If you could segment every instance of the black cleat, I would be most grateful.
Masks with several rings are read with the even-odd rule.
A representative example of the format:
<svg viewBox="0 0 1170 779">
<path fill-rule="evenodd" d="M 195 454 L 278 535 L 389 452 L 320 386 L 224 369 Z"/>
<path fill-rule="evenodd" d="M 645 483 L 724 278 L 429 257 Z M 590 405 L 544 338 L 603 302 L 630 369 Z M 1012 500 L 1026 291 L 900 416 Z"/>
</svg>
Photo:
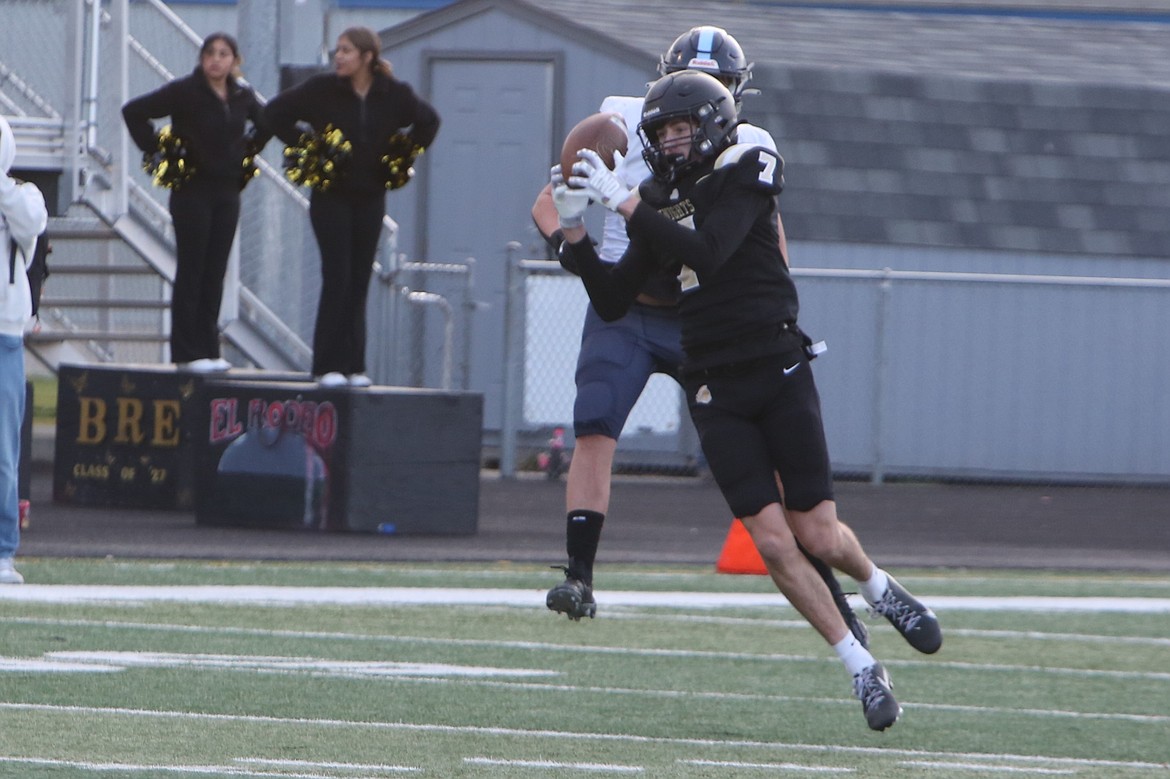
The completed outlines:
<svg viewBox="0 0 1170 779">
<path fill-rule="evenodd" d="M 870 605 L 871 614 L 884 616 L 898 631 L 913 648 L 925 654 L 932 654 L 938 651 L 942 644 L 942 634 L 938 620 L 933 611 L 918 601 L 890 575 L 888 587 L 881 599 Z"/>
<path fill-rule="evenodd" d="M 564 614 L 571 620 L 578 621 L 583 617 L 594 618 L 596 611 L 596 604 L 594 600 L 591 586 L 580 579 L 569 576 L 568 568 L 562 568 L 566 574 L 565 580 L 548 591 L 546 598 L 546 605 L 550 610 Z"/>
<path fill-rule="evenodd" d="M 892 683 L 886 670 L 880 663 L 876 662 L 853 677 L 854 695 L 861 701 L 868 726 L 875 731 L 883 731 L 894 724 L 902 713 L 902 709 L 894 697 L 892 691 Z"/>
</svg>

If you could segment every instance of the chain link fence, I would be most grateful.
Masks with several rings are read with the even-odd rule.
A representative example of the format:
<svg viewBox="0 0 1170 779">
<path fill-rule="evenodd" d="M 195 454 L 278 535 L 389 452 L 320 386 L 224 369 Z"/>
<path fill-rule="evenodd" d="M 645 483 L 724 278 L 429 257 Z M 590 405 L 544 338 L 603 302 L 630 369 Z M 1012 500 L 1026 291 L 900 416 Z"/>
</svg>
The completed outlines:
<svg viewBox="0 0 1170 779">
<path fill-rule="evenodd" d="M 1170 346 L 1154 334 L 1170 331 L 1170 281 L 1157 277 L 1088 275 L 799 268 L 792 270 L 801 294 L 803 328 L 830 347 L 814 364 L 834 469 L 841 476 L 875 481 L 913 479 L 1120 485 L 1170 483 L 1170 408 L 1155 388 L 1170 386 Z M 553 262 L 518 260 L 510 284 L 508 408 L 501 444 L 501 473 L 533 467 L 557 426 L 566 429 L 566 447 L 571 449 L 573 375 L 585 298 L 581 283 Z M 700 472 L 702 461 L 677 384 L 658 375 L 639 402 L 621 437 L 618 466 L 643 472 Z M 1136 263 L 1130 270 L 1155 273 L 1158 265 Z"/>
<path fill-rule="evenodd" d="M 76 3 L 71 0 L 5 0 L 1 8 L 0 39 L 0 108 L 7 118 L 60 118 L 71 104 L 70 93 L 73 83 L 62 64 L 63 54 L 73 50 L 76 25 L 74 17 Z"/>
<path fill-rule="evenodd" d="M 573 404 L 576 396 L 575 375 L 582 326 L 588 301 L 580 280 L 564 271 L 557 262 L 513 258 L 509 266 L 506 323 L 504 419 L 498 442 L 499 468 L 503 475 L 540 467 L 551 447 L 573 448 Z M 702 458 L 679 385 L 671 378 L 657 373 L 652 376 L 624 425 L 614 467 L 630 473 L 696 474 Z"/>
</svg>

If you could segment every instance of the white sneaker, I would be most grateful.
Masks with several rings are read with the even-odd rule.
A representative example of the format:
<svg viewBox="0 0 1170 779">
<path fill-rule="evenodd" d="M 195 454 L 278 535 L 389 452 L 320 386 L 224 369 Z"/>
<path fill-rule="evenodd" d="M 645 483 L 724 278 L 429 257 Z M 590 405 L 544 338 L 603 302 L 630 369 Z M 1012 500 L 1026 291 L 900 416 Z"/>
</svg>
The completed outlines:
<svg viewBox="0 0 1170 779">
<path fill-rule="evenodd" d="M 178 364 L 178 369 L 198 373 L 211 373 L 224 371 L 232 366 L 226 360 L 207 358 L 201 358 L 193 361 Z"/>
<path fill-rule="evenodd" d="M 366 374 L 361 373 L 349 375 L 348 382 L 349 386 L 361 388 L 372 386 L 373 382 Z"/>
<path fill-rule="evenodd" d="M 336 388 L 348 385 L 348 380 L 345 375 L 339 372 L 327 372 L 326 374 L 315 377 L 319 385 L 324 388 Z"/>
<path fill-rule="evenodd" d="M 0 557 L 0 584 L 24 584 L 24 577 L 14 569 L 13 557 Z"/>
</svg>

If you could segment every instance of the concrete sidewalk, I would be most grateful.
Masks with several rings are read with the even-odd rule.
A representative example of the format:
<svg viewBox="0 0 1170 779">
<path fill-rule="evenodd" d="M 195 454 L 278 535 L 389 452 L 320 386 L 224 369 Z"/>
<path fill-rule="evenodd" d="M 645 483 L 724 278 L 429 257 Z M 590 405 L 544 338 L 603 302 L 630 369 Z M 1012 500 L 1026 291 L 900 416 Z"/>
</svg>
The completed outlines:
<svg viewBox="0 0 1170 779">
<path fill-rule="evenodd" d="M 1170 488 L 1094 487 L 838 482 L 839 514 L 854 528 L 870 555 L 884 567 L 1057 568 L 1170 572 Z M 415 561 L 505 561 L 558 564 L 564 560 L 564 485 L 535 474 L 502 481 L 495 472 L 484 471 L 480 483 L 478 531 L 468 536 L 400 536 L 197 526 L 192 513 L 57 505 L 52 500 L 52 470 L 42 451 L 33 469 L 31 525 L 22 537 L 21 557 L 103 557 L 286 560 Z M 697 478 L 616 477 L 598 563 L 694 564 L 715 565 L 732 519 L 713 481 Z"/>
</svg>

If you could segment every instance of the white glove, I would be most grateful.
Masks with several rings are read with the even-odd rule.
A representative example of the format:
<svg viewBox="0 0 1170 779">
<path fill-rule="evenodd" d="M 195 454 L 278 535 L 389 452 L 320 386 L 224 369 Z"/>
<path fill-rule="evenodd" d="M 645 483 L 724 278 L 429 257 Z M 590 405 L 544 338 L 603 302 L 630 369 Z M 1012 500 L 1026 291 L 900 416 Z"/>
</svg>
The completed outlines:
<svg viewBox="0 0 1170 779">
<path fill-rule="evenodd" d="M 590 192 L 586 189 L 572 188 L 563 183 L 553 185 L 552 194 L 553 202 L 558 214 L 559 225 L 562 229 L 577 228 L 583 227 L 584 222 L 583 216 L 590 202 Z"/>
<path fill-rule="evenodd" d="M 577 152 L 580 161 L 574 164 L 569 183 L 576 187 L 583 187 L 593 199 L 597 200 L 610 210 L 617 211 L 619 206 L 636 192 L 627 187 L 613 172 L 609 170 L 596 152 L 588 149 L 583 149 Z"/>
<path fill-rule="evenodd" d="M 561 165 L 559 162 L 550 168 L 550 183 L 554 188 L 565 183 Z"/>
</svg>

